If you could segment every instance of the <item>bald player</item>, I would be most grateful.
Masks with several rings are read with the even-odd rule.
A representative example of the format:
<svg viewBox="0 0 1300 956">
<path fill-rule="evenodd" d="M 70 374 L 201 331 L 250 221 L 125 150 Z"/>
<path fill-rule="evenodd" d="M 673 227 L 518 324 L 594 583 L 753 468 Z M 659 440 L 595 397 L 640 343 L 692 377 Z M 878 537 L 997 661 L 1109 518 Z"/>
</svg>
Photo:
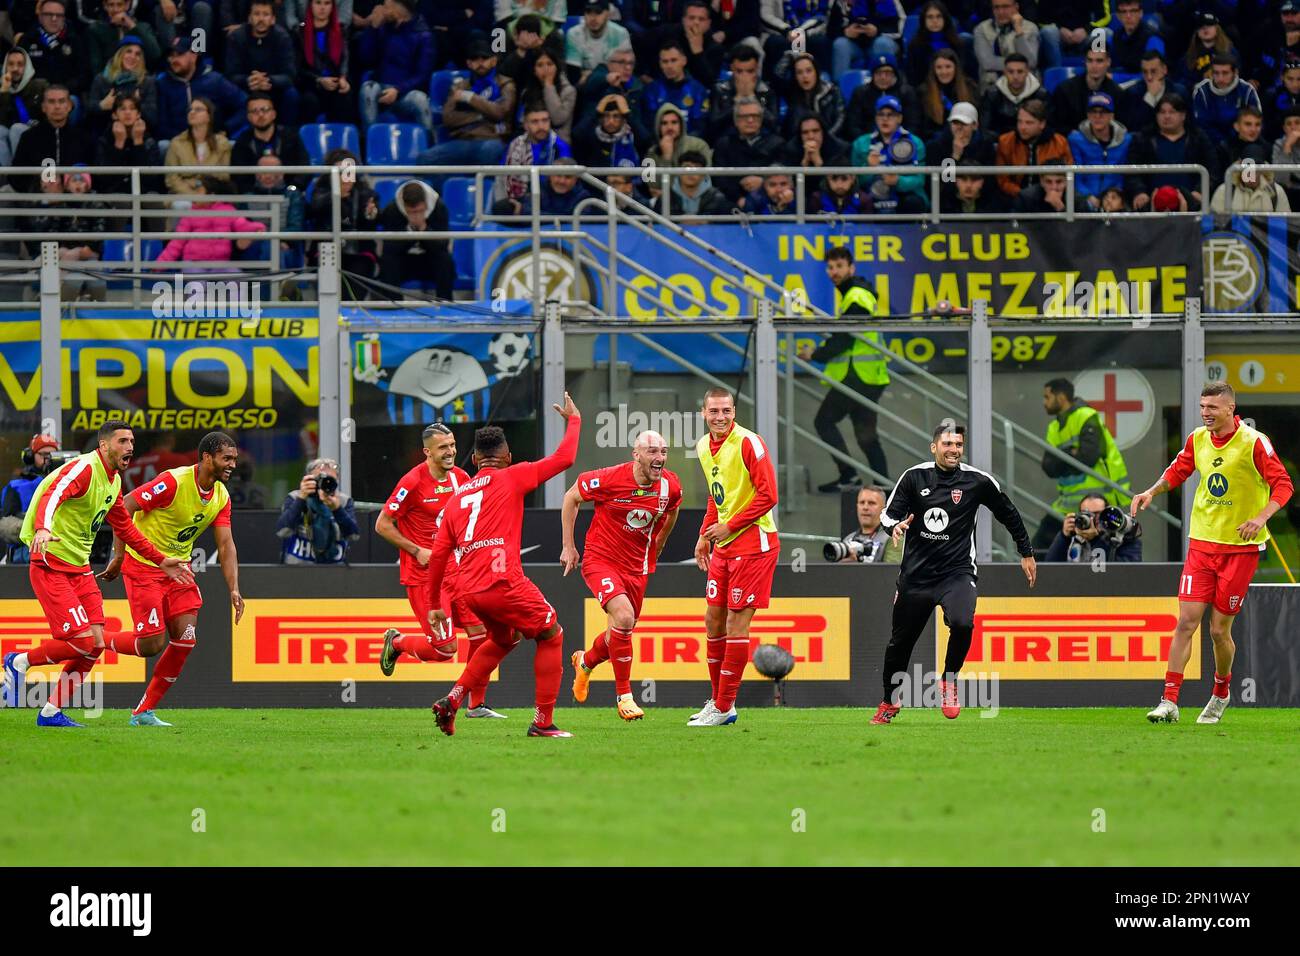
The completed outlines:
<svg viewBox="0 0 1300 956">
<path fill-rule="evenodd" d="M 587 699 L 591 670 L 608 659 L 614 671 L 617 713 L 624 721 L 638 720 L 644 716 L 631 693 L 632 634 L 643 603 L 648 579 L 677 520 L 682 493 L 679 477 L 666 469 L 667 443 L 661 434 L 643 430 L 634 441 L 630 462 L 582 473 L 566 493 L 562 508 L 562 542 L 561 563 L 566 576 L 581 562 L 583 579 L 606 613 L 607 628 L 586 652 L 576 650 L 570 659 L 575 669 L 573 696 L 580 704 Z M 576 517 L 583 501 L 594 501 L 595 513 L 585 538 L 586 554 L 581 556 L 575 544 Z"/>
</svg>

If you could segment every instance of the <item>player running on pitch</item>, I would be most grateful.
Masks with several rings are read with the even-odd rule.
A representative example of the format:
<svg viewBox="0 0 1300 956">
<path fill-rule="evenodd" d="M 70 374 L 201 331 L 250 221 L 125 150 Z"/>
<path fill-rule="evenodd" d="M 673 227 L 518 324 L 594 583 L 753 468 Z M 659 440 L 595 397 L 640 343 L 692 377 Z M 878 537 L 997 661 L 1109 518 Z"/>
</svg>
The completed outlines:
<svg viewBox="0 0 1300 956">
<path fill-rule="evenodd" d="M 134 525 L 121 500 L 121 470 L 129 464 L 134 448 L 134 434 L 125 421 L 109 420 L 99 429 L 97 449 L 70 460 L 47 476 L 37 488 L 27 510 L 20 538 L 30 549 L 29 580 L 50 625 L 52 637 L 32 651 L 7 653 L 3 660 L 3 688 L 7 706 L 19 705 L 24 677 L 29 667 L 63 662 L 63 673 L 37 717 L 37 726 L 84 727 L 64 714 L 61 708 L 111 640 L 134 638 L 131 632 L 104 633 L 103 596 L 88 562 L 93 542 L 105 519 L 116 533 L 175 582 L 193 581 L 189 569 L 179 557 L 163 555 Z"/>
<path fill-rule="evenodd" d="M 634 441 L 631 461 L 581 474 L 565 495 L 561 512 L 563 573 L 566 577 L 581 561 L 584 581 L 607 614 L 607 628 L 587 651 L 575 651 L 571 659 L 575 672 L 573 695 L 580 704 L 587 699 L 591 671 L 604 660 L 610 660 L 615 678 L 618 716 L 627 721 L 641 719 L 644 715 L 631 693 L 632 632 L 640 615 L 648 579 L 677 520 L 682 493 L 679 477 L 665 469 L 668 449 L 662 434 L 643 430 Z M 594 516 L 585 539 L 585 555 L 580 555 L 575 545 L 575 521 L 583 501 L 594 501 Z"/>
<path fill-rule="evenodd" d="M 1291 499 L 1293 484 L 1268 438 L 1236 416 L 1235 391 L 1224 381 L 1205 384 L 1199 404 L 1203 426 L 1190 434 L 1178 455 L 1155 484 L 1134 497 L 1130 507 L 1132 515 L 1147 507 L 1155 495 L 1179 486 L 1198 470 L 1201 478 L 1193 503 L 1186 556 L 1179 580 L 1180 617 L 1172 639 L 1162 700 L 1146 715 L 1151 722 L 1176 722 L 1179 718 L 1178 698 L 1194 635 L 1199 630 L 1207 605 L 1212 605 L 1210 625 L 1215 661 L 1213 692 L 1196 723 L 1218 724 L 1229 702 L 1232 663 L 1236 652 L 1230 627 L 1243 605 L 1261 554 L 1270 538 L 1266 522 Z"/>
<path fill-rule="evenodd" d="M 537 462 L 511 463 L 511 454 L 502 429 L 491 425 L 476 431 L 474 457 L 478 472 L 447 502 L 429 562 L 429 602 L 434 607 L 432 621 L 441 634 L 447 634 L 447 608 L 439 606 L 447 563 L 455 549 L 457 598 L 486 625 L 488 637 L 447 696 L 431 706 L 439 729 L 452 736 L 457 709 L 472 687 L 485 685 L 490 675 L 519 641 L 514 632 L 535 641 L 535 716 L 527 731 L 529 736 L 571 737 L 553 724 L 553 712 L 562 676 L 563 632 L 552 606 L 522 570 L 520 547 L 525 496 L 546 481 L 562 473 L 575 462 L 581 427 L 581 415 L 566 391 L 563 404 L 552 407 L 568 421 L 564 438 L 553 454 Z"/>
<path fill-rule="evenodd" d="M 763 438 L 735 423 L 734 396 L 725 388 L 712 388 L 705 393 L 702 412 L 709 432 L 697 443 L 697 451 L 710 495 L 695 552 L 696 565 L 707 573 L 705 626 L 712 695 L 702 710 L 689 718 L 688 726 L 716 726 L 734 724 L 737 718 L 735 701 L 750 654 L 749 628 L 756 609 L 767 608 L 780 551 L 775 516 L 778 497 L 776 478 Z"/>
<path fill-rule="evenodd" d="M 231 530 L 231 505 L 226 485 L 235 471 L 238 453 L 234 440 L 227 434 L 212 431 L 200 439 L 197 464 L 166 470 L 122 499 L 137 529 L 163 553 L 190 563 L 193 544 L 209 525 L 213 528 L 219 565 L 229 589 L 236 625 L 242 618 L 245 605 L 239 590 L 237 554 Z M 154 709 L 177 679 L 195 645 L 197 618 L 203 597 L 195 581 L 173 582 L 153 562 L 125 543 L 119 535 L 116 539 L 113 558 L 99 577 L 109 582 L 122 573 L 136 633 L 110 637 L 105 643 L 121 654 L 158 658 L 146 691 L 130 717 L 131 726 L 173 726 L 157 717 Z"/>
<path fill-rule="evenodd" d="M 470 660 L 482 645 L 487 631 L 480 620 L 454 599 L 454 568 L 445 577 L 441 604 L 452 611 L 445 640 L 434 634 L 428 588 L 428 562 L 445 505 L 458 488 L 471 479 L 465 471 L 455 465 L 457 447 L 453 431 L 442 422 L 434 422 L 422 431 L 424 462 L 411 469 L 396 486 L 376 520 L 375 531 L 400 551 L 400 583 L 406 588 L 408 600 L 423 633 L 404 635 L 396 628 L 387 629 L 379 664 L 383 675 L 391 676 L 402 652 L 423 661 L 454 661 L 458 645 L 453 629 L 460 625 L 468 637 Z M 472 688 L 467 718 L 505 718 L 485 704 L 486 686 Z"/>
<path fill-rule="evenodd" d="M 993 476 L 963 463 L 965 427 L 947 418 L 934 430 L 932 446 L 933 460 L 912 466 L 901 476 L 889 498 L 880 524 L 891 531 L 895 545 L 907 538 L 892 610 L 892 635 L 885 651 L 883 696 L 871 724 L 889 724 L 900 712 L 895 687 L 905 680 L 912 651 L 936 606 L 941 607 L 950 632 L 940 684 L 941 710 L 945 718 L 955 718 L 961 713 L 956 680 L 971 645 L 978 592 L 974 542 L 978 507 L 985 506 L 1010 533 L 1021 556 L 1020 563 L 1031 590 L 1036 583 L 1036 564 L 1031 541 L 1018 511 Z"/>
</svg>

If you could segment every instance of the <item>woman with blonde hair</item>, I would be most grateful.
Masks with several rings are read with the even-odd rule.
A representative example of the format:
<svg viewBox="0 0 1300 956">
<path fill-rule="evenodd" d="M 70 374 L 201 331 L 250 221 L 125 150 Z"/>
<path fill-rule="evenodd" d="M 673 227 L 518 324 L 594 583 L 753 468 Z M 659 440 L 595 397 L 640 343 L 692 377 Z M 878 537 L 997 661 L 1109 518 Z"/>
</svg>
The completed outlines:
<svg viewBox="0 0 1300 956">
<path fill-rule="evenodd" d="M 93 127 L 107 126 L 118 99 L 125 96 L 133 96 L 139 101 L 140 111 L 146 123 L 152 127 L 156 125 L 158 114 L 157 87 L 155 79 L 148 75 L 143 45 L 139 37 L 127 34 L 120 42 L 116 51 L 104 68 L 93 80 L 86 102 L 87 118 Z"/>
<path fill-rule="evenodd" d="M 165 159 L 165 166 L 230 166 L 232 145 L 224 132 L 220 131 L 215 107 L 211 100 L 204 97 L 195 97 L 191 103 L 187 115 L 188 129 L 171 140 Z M 170 174 L 166 176 L 167 191 L 174 194 L 193 193 L 199 181 L 199 174 Z M 229 180 L 228 174 L 220 173 L 217 178 Z"/>
</svg>

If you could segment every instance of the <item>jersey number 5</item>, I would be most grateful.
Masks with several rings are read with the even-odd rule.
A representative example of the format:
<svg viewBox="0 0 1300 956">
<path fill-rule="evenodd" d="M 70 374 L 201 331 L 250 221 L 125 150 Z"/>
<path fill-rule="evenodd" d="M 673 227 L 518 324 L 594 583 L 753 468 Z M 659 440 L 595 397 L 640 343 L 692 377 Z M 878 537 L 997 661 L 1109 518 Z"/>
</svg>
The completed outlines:
<svg viewBox="0 0 1300 956">
<path fill-rule="evenodd" d="M 474 541 L 474 533 L 483 498 L 483 490 L 462 497 L 461 509 L 470 508 L 471 512 L 465 531 L 465 539 L 466 543 Z"/>
</svg>

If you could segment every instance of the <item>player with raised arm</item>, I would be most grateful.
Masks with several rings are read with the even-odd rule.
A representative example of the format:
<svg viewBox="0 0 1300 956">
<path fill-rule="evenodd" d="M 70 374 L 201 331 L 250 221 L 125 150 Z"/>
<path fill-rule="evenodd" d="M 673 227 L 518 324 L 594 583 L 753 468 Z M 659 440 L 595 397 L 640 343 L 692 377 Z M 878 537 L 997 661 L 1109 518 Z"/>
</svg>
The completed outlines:
<svg viewBox="0 0 1300 956">
<path fill-rule="evenodd" d="M 1178 722 L 1178 699 L 1193 640 L 1210 605 L 1210 627 L 1215 659 L 1213 692 L 1196 723 L 1218 724 L 1230 700 L 1231 671 L 1236 648 L 1231 635 L 1232 623 L 1244 604 L 1248 588 L 1270 536 L 1266 522 L 1291 499 L 1293 484 L 1268 438 L 1236 416 L 1235 392 L 1226 382 L 1216 381 L 1204 386 L 1199 405 L 1203 426 L 1190 433 L 1181 451 L 1156 483 L 1132 499 L 1131 515 L 1147 507 L 1155 495 L 1179 486 L 1197 470 L 1201 476 L 1192 507 L 1187 550 L 1179 585 L 1180 614 L 1171 643 L 1163 696 L 1146 717 L 1153 722 Z"/>
<path fill-rule="evenodd" d="M 735 397 L 725 388 L 711 388 L 704 394 L 703 415 L 708 431 L 696 445 L 709 494 L 706 512 L 695 550 L 696 565 L 707 573 L 705 622 L 707 642 L 706 654 L 713 694 L 702 710 L 689 718 L 688 726 L 718 726 L 736 723 L 735 702 L 750 653 L 749 628 L 756 610 L 768 607 L 780 550 L 775 519 L 778 500 L 776 477 L 763 438 L 735 423 Z"/>
<path fill-rule="evenodd" d="M 29 580 L 49 624 L 53 638 L 32 651 L 7 653 L 3 660 L 3 692 L 7 706 L 19 705 L 24 677 L 30 666 L 64 663 L 63 673 L 35 720 L 38 726 L 83 727 L 62 713 L 62 707 L 102 653 L 109 639 L 134 637 L 130 632 L 104 633 L 103 596 L 88 562 L 93 542 L 105 519 L 114 530 L 173 581 L 193 580 L 187 565 L 177 557 L 164 555 L 134 525 L 121 500 L 121 470 L 130 462 L 134 447 L 134 434 L 126 422 L 113 418 L 98 429 L 96 449 L 68 461 L 46 477 L 35 490 L 25 517 L 20 539 L 30 548 Z"/>
<path fill-rule="evenodd" d="M 164 554 L 191 563 L 193 544 L 208 526 L 213 527 L 218 561 L 228 587 L 236 625 L 242 618 L 245 606 L 239 589 L 237 554 L 231 530 L 231 504 L 225 484 L 234 473 L 239 453 L 234 440 L 227 434 L 212 431 L 199 440 L 198 463 L 166 470 L 122 498 L 135 527 Z M 160 654 L 145 692 L 129 719 L 132 726 L 173 726 L 157 717 L 155 708 L 179 676 L 196 643 L 196 624 L 203 597 L 195 581 L 172 581 L 156 564 L 117 536 L 112 560 L 99 577 L 109 582 L 122 573 L 136 633 L 107 636 L 104 643 L 121 654 L 150 658 Z"/>
<path fill-rule="evenodd" d="M 527 731 L 529 736 L 571 737 L 554 725 L 553 712 L 562 676 L 563 632 L 553 608 L 522 569 L 520 545 L 525 497 L 540 485 L 571 467 L 576 459 L 581 426 L 581 415 L 566 391 L 563 404 L 552 407 L 568 421 L 564 437 L 556 451 L 540 461 L 513 463 L 503 430 L 491 425 L 476 431 L 474 457 L 478 472 L 447 502 L 429 562 L 429 591 L 433 625 L 445 637 L 448 615 L 440 601 L 448 560 L 456 553 L 456 597 L 485 623 L 488 637 L 447 696 L 431 705 L 438 726 L 447 736 L 453 735 L 456 712 L 472 687 L 481 686 L 518 642 L 515 632 L 537 644 L 534 662 L 536 711 Z"/>
<path fill-rule="evenodd" d="M 607 659 L 614 670 L 617 712 L 623 720 L 640 720 L 644 715 L 631 693 L 632 634 L 641 610 L 649 578 L 677 519 L 682 493 L 679 477 L 665 468 L 668 449 L 662 434 L 643 430 L 634 441 L 631 461 L 602 469 L 582 473 L 566 493 L 561 512 L 562 542 L 561 562 L 565 577 L 581 562 L 584 581 L 607 614 L 607 630 L 597 637 L 589 650 L 574 652 L 571 660 L 575 670 L 573 696 L 580 703 L 586 701 L 591 670 Z M 594 501 L 594 517 L 585 537 L 585 554 L 579 554 L 575 544 L 576 517 L 583 501 Z"/>
<path fill-rule="evenodd" d="M 963 463 L 965 427 L 945 418 L 933 432 L 933 460 L 912 466 L 900 476 L 880 520 L 897 545 L 906 540 L 892 611 L 892 634 L 884 656 L 883 695 L 871 724 L 889 724 L 902 708 L 896 697 L 896 685 L 905 680 L 912 651 L 936 607 L 941 607 L 950 633 L 940 682 L 941 710 L 945 718 L 955 718 L 961 713 L 956 681 L 971 644 L 978 593 L 975 542 L 977 512 L 982 504 L 1009 531 L 1021 556 L 1020 563 L 1031 590 L 1036 583 L 1036 564 L 1030 539 L 1017 509 L 992 475 Z"/>
<path fill-rule="evenodd" d="M 445 506 L 457 489 L 471 478 L 455 464 L 457 449 L 454 432 L 440 420 L 424 428 L 422 435 L 424 460 L 401 478 L 379 514 L 374 528 L 378 534 L 400 551 L 399 581 L 406 589 L 408 601 L 423 632 L 404 636 L 397 627 L 386 630 L 379 665 L 384 676 L 391 676 L 402 652 L 422 661 L 448 662 L 455 659 L 457 644 L 454 630 L 457 625 L 465 630 L 468 639 L 470 660 L 482 645 L 487 632 L 480 620 L 454 599 L 454 567 L 444 578 L 444 592 L 440 598 L 442 606 L 451 610 L 446 640 L 435 635 L 431 619 L 432 608 L 427 587 L 429 557 Z M 467 718 L 505 718 L 485 704 L 486 686 L 472 688 Z"/>
</svg>

